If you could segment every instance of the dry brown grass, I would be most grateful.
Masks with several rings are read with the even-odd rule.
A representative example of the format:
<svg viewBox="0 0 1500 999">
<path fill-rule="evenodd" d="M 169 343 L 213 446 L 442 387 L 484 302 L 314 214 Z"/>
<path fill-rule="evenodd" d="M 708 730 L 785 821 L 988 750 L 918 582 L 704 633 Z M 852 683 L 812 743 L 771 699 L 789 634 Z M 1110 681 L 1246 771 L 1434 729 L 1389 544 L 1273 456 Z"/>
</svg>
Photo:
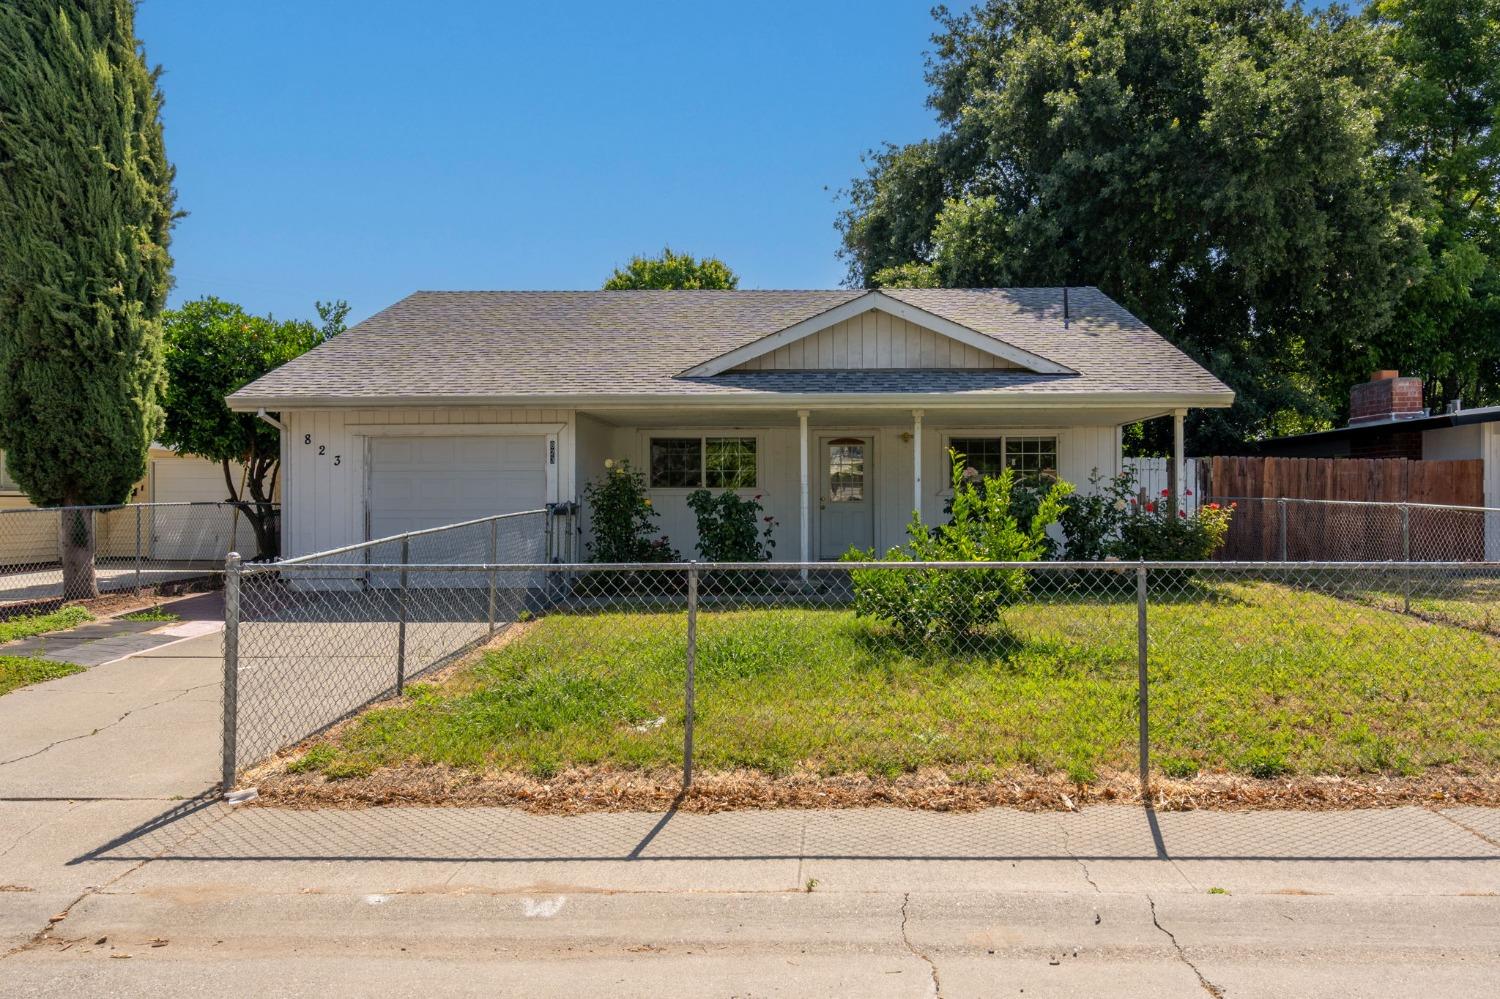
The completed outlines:
<svg viewBox="0 0 1500 999">
<path fill-rule="evenodd" d="M 574 814 L 605 811 L 658 811 L 673 806 L 692 812 L 787 808 L 818 809 L 884 806 L 941 811 L 968 811 L 1001 806 L 1033 811 L 1074 810 L 1096 803 L 1141 803 L 1139 781 L 1134 774 L 1110 772 L 1087 784 L 1071 783 L 1065 776 L 1015 772 L 982 782 L 964 782 L 941 770 L 926 770 L 894 778 L 797 773 L 780 777 L 746 770 L 696 775 L 692 790 L 681 797 L 681 773 L 676 770 L 627 770 L 602 767 L 568 769 L 546 779 L 520 774 L 413 765 L 380 769 L 365 777 L 331 780 L 319 773 L 288 774 L 279 766 L 262 767 L 254 776 L 262 804 L 298 808 L 361 808 L 379 806 L 506 806 L 540 814 Z M 1153 805 L 1160 810 L 1329 810 L 1437 804 L 1500 805 L 1500 777 L 1482 777 L 1430 770 L 1419 777 L 1304 777 L 1260 779 L 1225 773 L 1206 773 L 1188 780 L 1153 776 Z"/>
</svg>

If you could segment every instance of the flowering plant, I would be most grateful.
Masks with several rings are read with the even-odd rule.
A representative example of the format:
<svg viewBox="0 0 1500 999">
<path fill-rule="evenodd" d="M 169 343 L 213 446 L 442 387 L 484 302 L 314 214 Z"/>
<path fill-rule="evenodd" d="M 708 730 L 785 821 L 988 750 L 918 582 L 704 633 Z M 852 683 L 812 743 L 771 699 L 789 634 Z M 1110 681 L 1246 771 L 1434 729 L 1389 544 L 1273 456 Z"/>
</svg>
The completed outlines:
<svg viewBox="0 0 1500 999">
<path fill-rule="evenodd" d="M 688 495 L 687 504 L 696 515 L 698 538 L 696 548 L 700 558 L 708 562 L 748 562 L 769 561 L 775 544 L 773 535 L 777 522 L 774 517 L 764 514 L 759 493 L 749 500 L 728 489 L 716 496 L 706 489 L 698 489 Z"/>
<path fill-rule="evenodd" d="M 645 476 L 631 468 L 629 461 L 608 459 L 604 462 L 605 474 L 601 479 L 587 484 L 584 489 L 585 503 L 591 530 L 588 552 L 592 561 L 610 563 L 639 562 L 673 562 L 679 557 L 665 536 L 651 537 L 655 532 L 655 519 L 659 516 L 646 493 Z"/>
<path fill-rule="evenodd" d="M 1132 500 L 1111 553 L 1122 558 L 1170 561 L 1199 561 L 1208 559 L 1224 545 L 1235 503 L 1225 507 L 1217 503 L 1202 504 L 1193 514 L 1182 508 L 1166 489 L 1159 498 L 1143 502 Z M 1191 490 L 1185 490 L 1184 496 L 1191 496 Z"/>
</svg>

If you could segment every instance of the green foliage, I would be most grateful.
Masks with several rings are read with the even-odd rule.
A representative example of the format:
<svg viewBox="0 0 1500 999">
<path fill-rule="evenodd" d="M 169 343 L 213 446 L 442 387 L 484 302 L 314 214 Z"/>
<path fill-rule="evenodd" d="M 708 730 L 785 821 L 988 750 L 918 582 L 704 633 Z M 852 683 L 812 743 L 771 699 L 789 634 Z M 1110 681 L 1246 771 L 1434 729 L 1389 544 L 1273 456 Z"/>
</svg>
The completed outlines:
<svg viewBox="0 0 1500 999">
<path fill-rule="evenodd" d="M 604 563 L 675 562 L 679 557 L 665 536 L 652 537 L 656 530 L 654 522 L 659 516 L 646 492 L 645 476 L 632 468 L 628 460 L 609 459 L 605 463 L 605 474 L 601 479 L 589 482 L 584 488 L 584 496 L 591 534 L 588 551 L 591 561 Z"/>
<path fill-rule="evenodd" d="M 1086 493 L 1072 495 L 1058 520 L 1064 535 L 1063 557 L 1071 561 L 1098 561 L 1113 554 L 1135 499 L 1136 482 L 1130 471 L 1105 479 L 1095 469 L 1090 476 L 1090 490 Z"/>
<path fill-rule="evenodd" d="M 1121 558 L 1151 561 L 1201 561 L 1209 559 L 1224 543 L 1234 506 L 1224 507 L 1217 503 L 1203 504 L 1192 515 L 1177 506 L 1165 490 L 1160 498 L 1143 502 L 1132 500 L 1119 528 L 1119 537 L 1109 548 L 1109 553 Z"/>
<path fill-rule="evenodd" d="M 276 429 L 252 413 L 234 413 L 226 406 L 225 397 L 244 385 L 319 344 L 324 338 L 318 327 L 306 321 L 283 321 L 251 315 L 238 305 L 209 297 L 187 303 L 165 315 L 167 372 L 166 419 L 161 441 L 177 450 L 219 462 L 224 468 L 227 499 L 241 504 L 256 534 L 260 557 L 273 557 L 279 548 L 272 505 L 279 468 L 279 435 Z M 241 462 L 246 468 L 243 493 L 228 466 Z"/>
<path fill-rule="evenodd" d="M 25 686 L 82 672 L 84 667 L 73 664 L 23 656 L 12 656 L 0 655 L 0 696 Z"/>
<path fill-rule="evenodd" d="M 1052 4 L 991 0 L 964 14 L 942 12 L 928 79 L 942 131 L 936 139 L 874 151 L 840 222 L 851 282 L 862 285 L 1097 285 L 1212 370 L 1238 393 L 1233 411 L 1192 414 L 1194 446 L 1207 449 L 1293 423 L 1315 425 L 1342 410 L 1348 386 L 1371 368 L 1371 332 L 1390 329 L 1397 297 L 1423 267 L 1421 186 L 1386 158 L 1379 125 L 1397 75 L 1376 31 L 1336 9 L 1312 14 L 1277 0 L 1061 0 Z"/>
<path fill-rule="evenodd" d="M 121 619 L 136 622 L 159 622 L 163 623 L 181 621 L 180 615 L 163 607 L 159 606 L 124 614 Z"/>
<path fill-rule="evenodd" d="M 738 285 L 738 277 L 725 263 L 717 258 L 706 257 L 700 260 L 688 254 L 675 253 L 668 245 L 658 257 L 634 256 L 625 267 L 615 269 L 603 286 L 605 290 L 668 290 L 735 289 Z"/>
<path fill-rule="evenodd" d="M 95 619 L 84 607 L 73 605 L 45 614 L 27 615 L 0 620 L 0 644 L 51 632 L 67 630 Z"/>
<path fill-rule="evenodd" d="M 688 495 L 687 504 L 696 516 L 698 540 L 695 547 L 701 560 L 708 562 L 750 562 L 769 561 L 775 546 L 773 534 L 776 523 L 774 518 L 764 514 L 758 495 L 752 498 L 743 498 L 733 491 L 726 490 L 716 496 L 706 489 L 698 489 Z"/>
<path fill-rule="evenodd" d="M 881 562 L 914 562 L 1036 561 L 1045 555 L 1046 529 L 1057 520 L 1072 486 L 1056 482 L 1043 494 L 1028 522 L 1021 523 L 1011 508 L 1016 473 L 1007 467 L 999 477 L 982 478 L 965 465 L 964 456 L 950 449 L 953 494 L 951 522 L 929 530 L 916 514 L 908 528 L 909 542 L 905 549 L 891 549 Z M 1002 610 L 1025 593 L 1027 580 L 1024 569 L 927 570 L 864 569 L 851 571 L 857 615 L 889 622 L 905 640 L 913 642 L 969 636 L 996 622 Z M 844 556 L 846 561 L 877 561 L 876 553 L 853 551 Z"/>
<path fill-rule="evenodd" d="M 323 340 L 327 341 L 348 329 L 345 321 L 351 308 L 346 300 L 340 299 L 328 302 L 316 301 L 315 306 L 321 324 L 319 328 Z"/>
<path fill-rule="evenodd" d="M 1500 116 L 1500 0 L 1378 0 L 1364 9 L 1396 71 L 1381 129 L 1393 169 L 1416 173 L 1427 196 L 1424 213 L 1428 263 L 1424 274 L 1404 288 L 1391 323 L 1373 331 L 1364 351 L 1368 367 L 1395 368 L 1423 378 L 1433 402 L 1463 397 L 1469 404 L 1500 402 L 1500 131 L 1494 127 Z"/>
<path fill-rule="evenodd" d="M 149 69 L 133 29 L 134 5 L 124 0 L 9 0 L 0 6 L 0 448 L 6 452 L 8 471 L 35 504 L 43 505 L 124 503 L 145 472 L 148 449 L 161 424 L 162 365 L 160 316 L 170 284 L 168 243 L 175 214 L 174 174 L 164 148 L 156 70 Z M 96 595 L 87 525 L 80 532 L 63 532 L 64 593 L 71 598 Z"/>
</svg>

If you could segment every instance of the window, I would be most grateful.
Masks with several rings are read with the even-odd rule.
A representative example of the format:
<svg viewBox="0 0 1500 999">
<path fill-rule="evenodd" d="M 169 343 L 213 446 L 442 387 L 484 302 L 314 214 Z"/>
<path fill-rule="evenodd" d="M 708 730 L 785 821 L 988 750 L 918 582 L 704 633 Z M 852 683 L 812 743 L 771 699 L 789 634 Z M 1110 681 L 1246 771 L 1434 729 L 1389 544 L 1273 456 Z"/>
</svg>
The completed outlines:
<svg viewBox="0 0 1500 999">
<path fill-rule="evenodd" d="M 708 487 L 717 489 L 754 488 L 757 482 L 756 451 L 756 438 L 707 438 L 705 442 L 705 480 Z"/>
<path fill-rule="evenodd" d="M 6 467 L 4 451 L 0 451 L 0 492 L 19 492 L 20 490 L 18 485 L 10 476 Z"/>
<path fill-rule="evenodd" d="M 965 467 L 972 467 L 984 477 L 993 477 L 999 475 L 1004 466 L 1004 439 L 999 437 L 980 437 L 978 438 L 952 438 L 949 442 L 949 448 L 964 456 Z"/>
<path fill-rule="evenodd" d="M 997 477 L 1006 466 L 1015 469 L 1017 482 L 1032 485 L 1057 478 L 1057 438 L 1049 436 L 1020 437 L 1016 436 L 990 437 L 956 437 L 950 438 L 947 446 L 965 456 L 965 466 L 973 468 L 985 477 Z"/>
<path fill-rule="evenodd" d="M 1055 437 L 1006 437 L 1005 442 L 1005 466 L 1016 470 L 1017 482 L 1033 485 L 1057 480 L 1057 445 Z"/>
<path fill-rule="evenodd" d="M 757 439 L 753 437 L 676 437 L 672 438 L 651 438 L 650 443 L 650 468 L 649 485 L 653 488 L 675 488 L 694 489 L 706 486 L 713 489 L 754 488 L 757 484 Z"/>
</svg>

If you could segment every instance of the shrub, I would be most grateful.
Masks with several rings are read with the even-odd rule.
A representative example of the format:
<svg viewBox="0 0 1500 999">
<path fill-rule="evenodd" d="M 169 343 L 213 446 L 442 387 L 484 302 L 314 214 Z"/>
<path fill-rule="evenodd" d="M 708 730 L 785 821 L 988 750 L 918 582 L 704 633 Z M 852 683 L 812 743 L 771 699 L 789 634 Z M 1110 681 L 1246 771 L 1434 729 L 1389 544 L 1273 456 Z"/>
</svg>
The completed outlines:
<svg viewBox="0 0 1500 999">
<path fill-rule="evenodd" d="M 1099 561 L 1113 554 L 1125 521 L 1129 514 L 1135 483 L 1134 475 L 1128 470 L 1108 479 L 1103 478 L 1096 469 L 1090 474 L 1088 495 L 1071 495 L 1059 518 L 1064 537 L 1063 555 L 1066 559 L 1076 561 Z"/>
<path fill-rule="evenodd" d="M 969 635 L 998 620 L 1001 610 L 1026 592 L 1026 574 L 1022 569 L 905 570 L 893 569 L 853 570 L 856 615 L 889 622 L 906 641 L 919 642 L 938 637 L 949 639 Z M 930 531 L 916 514 L 908 528 L 909 542 L 905 549 L 891 549 L 881 561 L 896 563 L 919 561 L 1037 561 L 1044 553 L 1047 527 L 1056 521 L 1071 485 L 1057 482 L 1044 493 L 1028 523 L 1023 527 L 1012 506 L 1015 472 L 1008 468 L 1000 476 L 980 479 L 973 469 L 964 468 L 963 456 L 950 451 L 953 462 L 952 521 Z M 844 560 L 877 561 L 876 553 L 851 551 Z"/>
<path fill-rule="evenodd" d="M 676 562 L 679 557 L 665 536 L 651 537 L 655 530 L 654 520 L 659 516 L 647 495 L 644 476 L 633 470 L 627 460 L 615 461 L 605 461 L 605 474 L 602 479 L 588 483 L 583 490 L 593 534 L 588 546 L 589 558 L 597 563 Z"/>
<path fill-rule="evenodd" d="M 1203 504 L 1193 515 L 1179 508 L 1166 489 L 1160 499 L 1143 502 L 1133 499 L 1121 525 L 1119 538 L 1112 546 L 1111 553 L 1123 558 L 1157 561 L 1199 561 L 1208 559 L 1224 545 L 1234 504 L 1227 508 L 1215 503 Z"/>
<path fill-rule="evenodd" d="M 776 522 L 773 517 L 765 515 L 758 496 L 746 500 L 728 489 L 715 497 L 708 489 L 698 489 L 688 495 L 687 504 L 696 515 L 698 539 L 696 549 L 700 558 L 708 562 L 757 562 L 770 560 L 775 543 L 772 535 Z"/>
</svg>

